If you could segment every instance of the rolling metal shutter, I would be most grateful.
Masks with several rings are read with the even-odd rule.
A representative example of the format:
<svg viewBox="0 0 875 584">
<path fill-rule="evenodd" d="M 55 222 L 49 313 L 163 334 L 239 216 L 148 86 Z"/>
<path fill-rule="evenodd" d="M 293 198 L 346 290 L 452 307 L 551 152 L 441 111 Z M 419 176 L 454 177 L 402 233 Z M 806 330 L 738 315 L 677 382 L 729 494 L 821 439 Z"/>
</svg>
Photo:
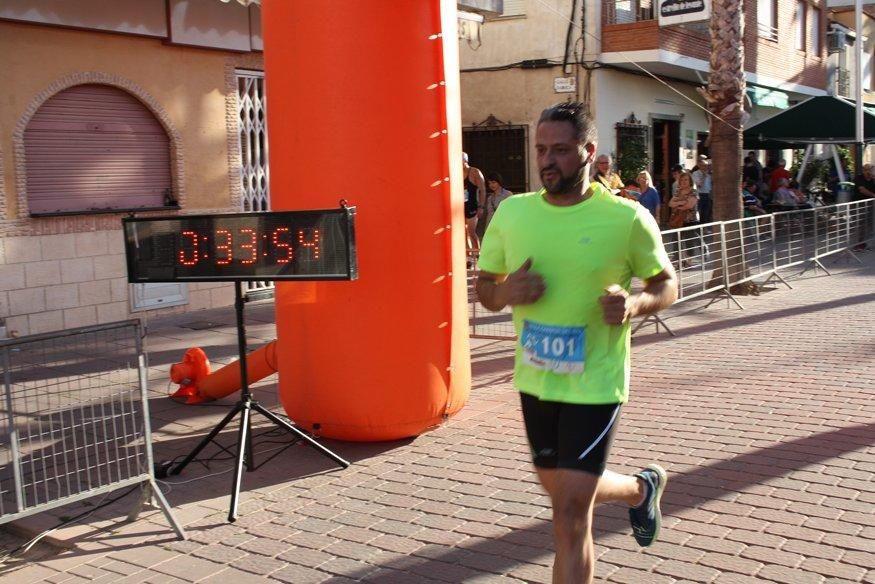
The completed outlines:
<svg viewBox="0 0 875 584">
<path fill-rule="evenodd" d="M 40 213 L 157 207 L 165 205 L 165 195 L 171 195 L 170 146 L 168 136 L 155 116 L 139 100 L 120 89 L 108 85 L 87 84 L 73 87 L 60 92 L 45 102 L 32 118 L 25 131 L 24 139 L 26 160 L 28 205 L 31 213 Z"/>
</svg>

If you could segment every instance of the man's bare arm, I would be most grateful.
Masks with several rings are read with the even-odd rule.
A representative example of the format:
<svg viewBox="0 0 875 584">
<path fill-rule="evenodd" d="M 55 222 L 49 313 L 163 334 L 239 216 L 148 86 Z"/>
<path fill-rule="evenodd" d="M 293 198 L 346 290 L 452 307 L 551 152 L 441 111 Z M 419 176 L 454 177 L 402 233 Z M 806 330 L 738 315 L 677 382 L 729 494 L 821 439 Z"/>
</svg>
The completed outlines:
<svg viewBox="0 0 875 584">
<path fill-rule="evenodd" d="M 519 269 L 508 275 L 497 274 L 480 271 L 475 286 L 481 304 L 490 311 L 499 311 L 508 306 L 534 303 L 543 296 L 546 289 L 543 279 L 538 273 L 531 271 L 532 260 L 528 258 Z"/>
<path fill-rule="evenodd" d="M 485 210 L 486 206 L 486 199 L 487 195 L 486 190 L 486 184 L 484 176 L 478 168 L 470 167 L 474 175 L 474 180 L 472 181 L 478 189 L 478 200 L 479 208 Z"/>
<path fill-rule="evenodd" d="M 673 268 L 670 264 L 666 269 L 646 280 L 644 289 L 638 294 L 630 295 L 623 288 L 616 284 L 607 288 L 604 295 L 599 300 L 602 305 L 606 324 L 622 324 L 633 317 L 653 314 L 668 307 L 676 301 L 678 293 L 678 286 L 677 277 Z"/>
</svg>

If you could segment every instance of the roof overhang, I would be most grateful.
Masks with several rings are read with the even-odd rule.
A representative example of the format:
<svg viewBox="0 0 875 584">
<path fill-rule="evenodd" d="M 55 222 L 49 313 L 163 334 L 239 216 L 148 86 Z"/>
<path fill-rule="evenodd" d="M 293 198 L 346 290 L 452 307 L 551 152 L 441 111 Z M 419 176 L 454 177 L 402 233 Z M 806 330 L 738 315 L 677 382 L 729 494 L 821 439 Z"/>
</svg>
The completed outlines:
<svg viewBox="0 0 875 584">
<path fill-rule="evenodd" d="M 459 11 L 472 12 L 484 16 L 494 17 L 502 14 L 504 9 L 503 4 L 503 0 L 457 0 L 457 7 Z"/>
</svg>

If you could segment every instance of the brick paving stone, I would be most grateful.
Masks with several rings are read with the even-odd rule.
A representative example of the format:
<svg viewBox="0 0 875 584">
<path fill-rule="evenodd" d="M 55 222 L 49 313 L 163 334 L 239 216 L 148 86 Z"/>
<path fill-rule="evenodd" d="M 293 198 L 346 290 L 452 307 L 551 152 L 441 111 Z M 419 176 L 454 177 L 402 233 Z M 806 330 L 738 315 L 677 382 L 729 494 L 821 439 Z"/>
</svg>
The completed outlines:
<svg viewBox="0 0 875 584">
<path fill-rule="evenodd" d="M 349 558 L 334 558 L 319 566 L 319 570 L 332 574 L 340 576 L 346 576 L 355 579 L 367 579 L 367 575 L 375 571 L 377 567 L 362 561 Z"/>
<path fill-rule="evenodd" d="M 706 566 L 670 559 L 656 565 L 654 572 L 667 575 L 677 578 L 687 578 L 699 582 L 710 582 L 720 574 L 720 571 Z"/>
<path fill-rule="evenodd" d="M 807 558 L 802 563 L 801 568 L 807 571 L 820 574 L 825 576 L 842 578 L 854 581 L 861 581 L 867 570 L 860 567 L 843 564 L 839 562 L 826 560 L 819 558 Z"/>
<path fill-rule="evenodd" d="M 437 584 L 442 582 L 440 581 L 431 579 L 418 574 L 411 573 L 393 569 L 380 569 L 369 576 L 368 581 L 372 584 Z"/>
<path fill-rule="evenodd" d="M 332 554 L 339 557 L 364 561 L 373 561 L 381 554 L 381 550 L 372 546 L 355 542 L 347 541 L 340 541 L 325 548 L 323 552 Z"/>
<path fill-rule="evenodd" d="M 391 535 L 381 535 L 372 541 L 371 544 L 379 548 L 391 551 L 406 553 L 411 553 L 421 548 L 424 544 L 418 541 L 408 539 Z"/>
<path fill-rule="evenodd" d="M 867 552 L 871 550 L 873 546 L 873 542 L 871 539 L 867 539 L 840 534 L 829 533 L 824 536 L 823 543 L 845 549 L 861 551 Z"/>
<path fill-rule="evenodd" d="M 688 538 L 684 545 L 688 547 L 731 555 L 738 555 L 746 546 L 742 543 L 724 539 L 698 535 Z"/>
<path fill-rule="evenodd" d="M 197 584 L 262 584 L 266 581 L 263 576 L 253 574 L 245 572 L 230 567 L 202 580 Z"/>
<path fill-rule="evenodd" d="M 318 584 L 331 579 L 331 575 L 324 572 L 301 566 L 290 565 L 282 568 L 271 574 L 271 579 L 276 580 L 290 584 Z"/>
<path fill-rule="evenodd" d="M 598 562 L 604 562 L 618 566 L 622 566 L 650 571 L 662 562 L 660 558 L 649 556 L 644 553 L 627 551 L 627 550 L 608 549 L 604 554 L 599 557 Z"/>
<path fill-rule="evenodd" d="M 286 562 L 264 556 L 250 555 L 235 561 L 233 566 L 242 571 L 249 572 L 260 575 L 268 575 L 288 565 Z"/>
<path fill-rule="evenodd" d="M 758 577 L 765 580 L 770 580 L 784 584 L 820 584 L 824 582 L 824 576 L 802 570 L 774 564 L 775 565 L 767 565 L 759 572 Z"/>
<path fill-rule="evenodd" d="M 763 580 L 757 578 L 735 573 L 725 572 L 717 576 L 714 580 L 712 584 L 762 584 Z"/>
<path fill-rule="evenodd" d="M 286 538 L 284 541 L 292 546 L 297 546 L 312 549 L 322 549 L 338 540 L 335 538 L 325 535 L 305 532 L 296 532 Z"/>
<path fill-rule="evenodd" d="M 223 570 L 227 566 L 207 560 L 190 556 L 181 556 L 157 565 L 152 569 L 155 571 L 165 575 L 175 577 L 187 582 L 194 582 L 213 575 Z"/>
<path fill-rule="evenodd" d="M 471 536 L 475 536 L 485 538 L 498 538 L 508 534 L 511 530 L 508 528 L 487 523 L 468 521 L 459 526 L 455 531 Z"/>
<path fill-rule="evenodd" d="M 783 551 L 800 554 L 808 558 L 818 558 L 826 560 L 839 561 L 842 557 L 846 555 L 845 551 L 837 548 L 820 545 L 814 542 L 803 540 L 795 539 L 787 541 L 782 548 Z"/>
<path fill-rule="evenodd" d="M 669 576 L 626 567 L 622 567 L 612 573 L 608 578 L 609 581 L 627 584 L 642 584 L 646 582 L 648 584 L 675 584 L 675 579 Z"/>
<path fill-rule="evenodd" d="M 220 564 L 230 564 L 248 555 L 246 551 L 225 545 L 221 544 L 215 544 L 207 546 L 203 546 L 190 555 L 201 558 Z"/>
<path fill-rule="evenodd" d="M 19 569 L 16 569 L 10 572 L 10 579 L 14 578 L 15 582 L 23 584 L 40 583 L 53 576 L 57 576 L 59 572 L 36 564 L 32 564 Z M 91 579 L 89 575 L 84 574 L 73 574 L 87 579 Z"/>
<path fill-rule="evenodd" d="M 765 527 L 764 531 L 768 533 L 790 539 L 796 539 L 816 543 L 821 542 L 825 534 L 823 531 L 813 529 L 801 526 L 794 526 L 780 523 L 772 524 Z"/>
<path fill-rule="evenodd" d="M 549 584 L 552 580 L 552 568 L 534 564 L 518 564 L 508 571 L 507 575 L 514 578 L 518 578 L 528 582 L 540 584 Z"/>
<path fill-rule="evenodd" d="M 709 552 L 699 559 L 698 563 L 707 566 L 715 568 L 723 572 L 730 572 L 753 576 L 762 568 L 763 562 L 743 558 L 733 555 L 714 552 Z"/>
<path fill-rule="evenodd" d="M 866 567 L 875 566 L 875 551 L 870 552 L 854 551 L 853 550 L 844 552 L 841 559 L 843 563 L 849 564 L 855 566 Z"/>
</svg>

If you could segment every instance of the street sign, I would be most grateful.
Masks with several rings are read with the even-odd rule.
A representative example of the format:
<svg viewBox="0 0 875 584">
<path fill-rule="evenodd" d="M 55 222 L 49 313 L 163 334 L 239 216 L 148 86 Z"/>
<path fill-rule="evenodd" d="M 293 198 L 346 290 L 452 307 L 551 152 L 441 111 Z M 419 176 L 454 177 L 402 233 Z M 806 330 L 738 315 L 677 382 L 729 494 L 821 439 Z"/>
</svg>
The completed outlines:
<svg viewBox="0 0 875 584">
<path fill-rule="evenodd" d="M 659 26 L 665 26 L 705 21 L 710 20 L 711 6 L 711 0 L 660 0 L 658 5 L 659 7 L 658 20 Z"/>
</svg>

